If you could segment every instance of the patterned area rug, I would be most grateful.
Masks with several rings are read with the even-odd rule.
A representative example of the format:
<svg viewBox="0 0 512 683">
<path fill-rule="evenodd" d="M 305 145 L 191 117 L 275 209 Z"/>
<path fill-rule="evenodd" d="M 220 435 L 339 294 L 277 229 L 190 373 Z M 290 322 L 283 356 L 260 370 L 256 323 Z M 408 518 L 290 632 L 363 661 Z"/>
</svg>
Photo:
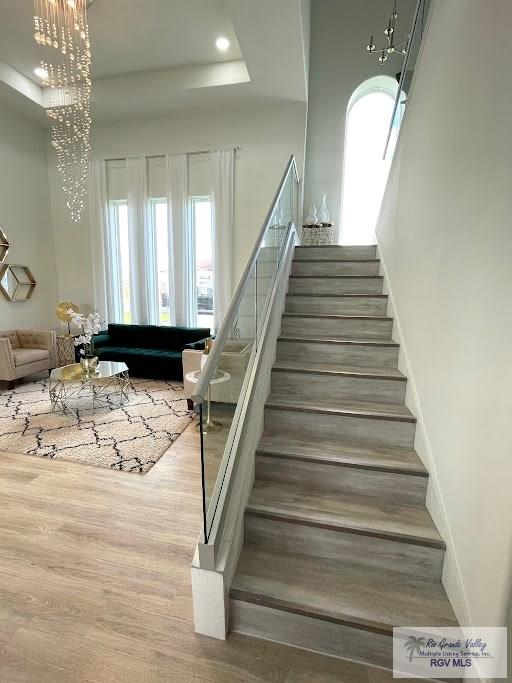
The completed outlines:
<svg viewBox="0 0 512 683">
<path fill-rule="evenodd" d="M 129 472 L 144 473 L 149 470 L 191 422 L 193 415 L 188 409 L 183 393 L 183 385 L 175 382 L 139 379 L 131 379 L 130 384 L 129 400 L 121 408 L 109 394 L 104 405 L 93 410 L 85 400 L 78 410 L 78 418 L 71 414 L 63 415 L 60 411 L 52 412 L 47 380 L 23 384 L 10 391 L 0 393 L 0 450 L 24 453 L 54 459 L 62 459 Z"/>
</svg>

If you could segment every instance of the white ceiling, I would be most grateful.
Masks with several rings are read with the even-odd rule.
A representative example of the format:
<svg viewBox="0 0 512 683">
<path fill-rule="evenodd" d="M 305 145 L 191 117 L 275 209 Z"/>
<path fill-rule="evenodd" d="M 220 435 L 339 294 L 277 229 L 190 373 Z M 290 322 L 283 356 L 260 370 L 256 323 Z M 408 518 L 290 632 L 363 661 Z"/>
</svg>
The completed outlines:
<svg viewBox="0 0 512 683">
<path fill-rule="evenodd" d="M 94 0 L 88 14 L 93 56 L 92 71 L 93 78 L 156 70 L 191 64 L 203 64 L 242 59 L 232 24 L 225 14 L 223 0 Z M 33 72 L 41 58 L 41 50 L 33 40 L 33 0 L 0 0 L 0 58 L 29 78 L 38 81 Z M 223 54 L 216 49 L 215 40 L 220 36 L 226 36 L 231 42 L 230 48 Z"/>
<path fill-rule="evenodd" d="M 307 77 L 304 52 L 304 31 L 301 0 L 95 0 L 88 12 L 92 49 L 92 95 L 93 115 L 96 120 L 164 114 L 169 109 L 229 106 L 246 103 L 247 98 L 305 100 L 307 96 Z M 33 71 L 41 59 L 41 50 L 33 39 L 33 0 L 0 0 L 0 102 L 7 105 L 44 124 L 45 93 Z M 215 40 L 220 36 L 226 36 L 232 43 L 224 54 L 216 49 Z"/>
</svg>

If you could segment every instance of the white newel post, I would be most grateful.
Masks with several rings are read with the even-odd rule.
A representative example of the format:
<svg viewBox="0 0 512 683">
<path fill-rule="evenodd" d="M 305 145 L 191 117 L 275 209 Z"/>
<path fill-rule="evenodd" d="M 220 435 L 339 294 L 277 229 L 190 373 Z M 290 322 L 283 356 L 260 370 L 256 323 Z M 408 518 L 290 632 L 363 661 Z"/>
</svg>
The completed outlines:
<svg viewBox="0 0 512 683">
<path fill-rule="evenodd" d="M 194 625 L 196 633 L 223 640 L 227 639 L 228 623 L 226 611 L 227 600 L 226 600 L 223 574 L 213 571 L 208 571 L 192 565 L 191 575 L 192 579 L 193 609 Z"/>
</svg>

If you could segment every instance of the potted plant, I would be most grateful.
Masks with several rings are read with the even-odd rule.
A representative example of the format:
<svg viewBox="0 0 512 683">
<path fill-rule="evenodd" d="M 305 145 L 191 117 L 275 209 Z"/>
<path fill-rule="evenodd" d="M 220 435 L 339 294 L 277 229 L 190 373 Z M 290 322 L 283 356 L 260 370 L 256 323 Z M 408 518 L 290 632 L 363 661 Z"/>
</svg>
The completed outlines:
<svg viewBox="0 0 512 683">
<path fill-rule="evenodd" d="M 80 362 L 84 371 L 88 373 L 96 368 L 99 359 L 94 354 L 94 348 L 93 335 L 97 334 L 101 329 L 101 320 L 99 315 L 96 311 L 87 315 L 69 309 L 68 312 L 72 322 L 81 330 L 81 334 L 77 335 L 74 341 L 75 347 L 80 347 L 79 352 L 81 357 Z"/>
</svg>

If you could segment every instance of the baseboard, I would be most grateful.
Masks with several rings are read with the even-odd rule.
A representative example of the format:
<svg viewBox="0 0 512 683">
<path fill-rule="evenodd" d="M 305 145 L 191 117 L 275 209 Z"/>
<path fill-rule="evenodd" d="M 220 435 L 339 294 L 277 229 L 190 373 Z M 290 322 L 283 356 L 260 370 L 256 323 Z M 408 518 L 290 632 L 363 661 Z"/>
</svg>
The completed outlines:
<svg viewBox="0 0 512 683">
<path fill-rule="evenodd" d="M 422 411 L 420 399 L 414 378 L 414 374 L 407 351 L 407 345 L 401 327 L 399 313 L 396 306 L 384 256 L 377 239 L 377 248 L 380 261 L 381 274 L 384 279 L 384 291 L 388 296 L 388 315 L 394 318 L 393 331 L 393 339 L 400 344 L 399 363 L 399 368 L 408 378 L 406 394 L 406 405 L 417 418 L 417 426 L 415 440 L 415 448 L 420 458 L 430 474 L 427 495 L 426 505 L 447 546 L 443 570 L 442 581 L 460 625 L 473 625 L 472 620 L 459 562 L 458 561 L 450 524 L 439 483 L 439 479 Z"/>
</svg>

